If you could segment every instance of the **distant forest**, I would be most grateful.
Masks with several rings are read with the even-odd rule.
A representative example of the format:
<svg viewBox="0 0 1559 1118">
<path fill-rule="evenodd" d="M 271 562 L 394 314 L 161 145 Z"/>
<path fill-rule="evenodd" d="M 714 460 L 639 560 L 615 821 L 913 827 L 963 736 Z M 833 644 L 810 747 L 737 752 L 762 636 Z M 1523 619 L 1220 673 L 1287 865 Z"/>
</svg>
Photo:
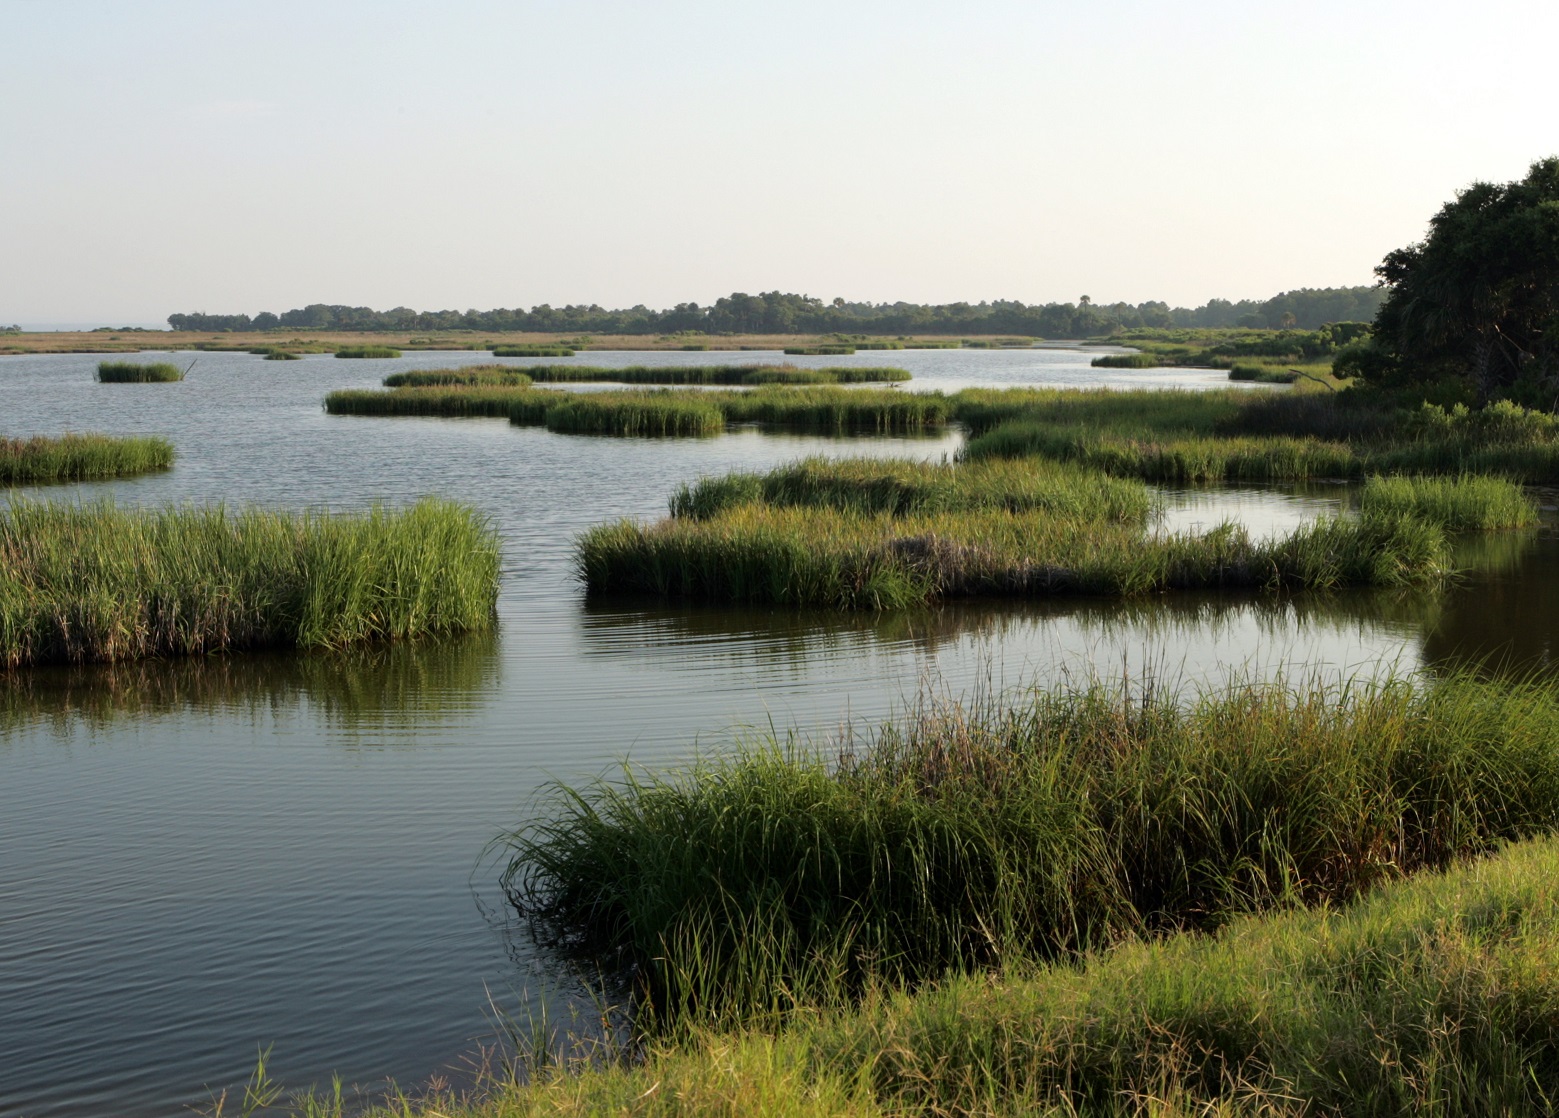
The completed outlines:
<svg viewBox="0 0 1559 1118">
<path fill-rule="evenodd" d="M 566 332 L 596 334 L 805 334 L 930 335 L 995 334 L 1058 338 L 1092 337 L 1126 329 L 1254 327 L 1316 329 L 1330 322 L 1372 321 L 1385 292 L 1381 287 L 1359 287 L 1291 290 L 1266 300 L 1212 300 L 1196 309 L 1173 307 L 1161 302 L 1099 304 L 1084 296 L 1078 302 L 1030 305 L 1015 301 L 939 304 L 829 302 L 803 295 L 774 292 L 751 295 L 737 292 L 706 306 L 686 302 L 666 311 L 641 306 L 611 311 L 598 305 L 425 312 L 399 307 L 385 311 L 339 305 L 314 304 L 282 313 L 263 312 L 255 315 L 172 314 L 167 320 L 174 330 L 223 332 L 261 330 Z"/>
</svg>

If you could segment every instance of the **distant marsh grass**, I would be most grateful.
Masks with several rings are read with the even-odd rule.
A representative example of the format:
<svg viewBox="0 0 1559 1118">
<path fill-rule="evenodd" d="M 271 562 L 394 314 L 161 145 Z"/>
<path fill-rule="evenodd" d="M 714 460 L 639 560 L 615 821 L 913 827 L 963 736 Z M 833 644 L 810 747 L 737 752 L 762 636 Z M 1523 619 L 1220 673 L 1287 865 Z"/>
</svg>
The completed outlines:
<svg viewBox="0 0 1559 1118">
<path fill-rule="evenodd" d="M 844 735 L 830 751 L 769 737 L 673 774 L 632 774 L 578 789 L 556 786 L 511 840 L 506 882 L 512 900 L 552 947 L 632 985 L 640 1030 L 683 1035 L 688 1027 L 767 1025 L 806 1005 L 839 1005 L 864 992 L 940 979 L 948 974 L 1045 960 L 1139 936 L 1218 928 L 1241 914 L 1319 903 L 1343 904 L 1387 882 L 1559 827 L 1559 703 L 1549 687 L 1454 678 L 1425 688 L 1405 682 L 1330 685 L 1236 684 L 1184 700 L 1172 689 L 1075 688 L 962 706 L 926 705 L 906 720 Z M 1397 951 L 1355 961 L 1361 989 Z M 1111 1044 L 1073 1057 L 1110 1063 L 1135 1057 Z M 1494 911 L 1485 913 L 1490 930 L 1516 930 Z M 1029 1027 L 1043 1030 L 1050 1015 L 1036 1012 Z M 1124 973 L 1116 996 L 1132 996 Z M 1204 1000 L 1183 990 L 1183 1007 Z M 1416 938 L 1407 924 L 1399 948 Z"/>
<path fill-rule="evenodd" d="M 338 390 L 327 394 L 324 403 L 325 412 L 332 415 L 512 418 L 518 406 L 547 406 L 561 398 L 561 394 L 535 390 L 522 383 L 476 383 L 467 384 L 432 385 L 423 387 L 404 387 L 391 390 Z"/>
<path fill-rule="evenodd" d="M 300 355 L 292 352 L 278 349 L 267 351 L 264 355 L 264 360 L 277 361 L 286 361 L 301 360 Z"/>
<path fill-rule="evenodd" d="M 151 509 L 14 500 L 0 514 L 0 666 L 109 661 L 263 648 L 336 648 L 357 642 L 484 629 L 493 623 L 499 566 L 497 535 L 487 520 L 468 506 L 428 499 L 404 509 L 341 514 L 186 506 Z"/>
<path fill-rule="evenodd" d="M 575 349 L 567 346 L 518 345 L 494 346 L 491 351 L 495 357 L 571 357 L 575 355 Z"/>
<path fill-rule="evenodd" d="M 533 381 L 526 371 L 510 366 L 493 364 L 441 369 L 408 371 L 391 374 L 381 382 L 388 388 L 452 386 L 477 386 L 490 387 L 499 386 L 526 387 Z"/>
<path fill-rule="evenodd" d="M 335 352 L 336 358 L 363 359 L 378 359 L 397 358 L 401 356 L 401 350 L 389 346 L 369 345 L 357 345 L 338 348 Z"/>
<path fill-rule="evenodd" d="M 786 355 L 813 356 L 834 356 L 851 355 L 855 353 L 856 349 L 855 345 L 838 345 L 822 344 L 820 345 L 785 347 L 783 351 Z"/>
<path fill-rule="evenodd" d="M 1154 499 L 1141 483 L 1103 477 L 1092 471 L 1041 460 L 952 465 L 879 458 L 834 459 L 813 457 L 762 474 L 734 473 L 682 485 L 669 502 L 672 516 L 708 519 L 745 504 L 763 504 L 772 507 L 812 507 L 867 514 L 883 513 L 896 516 L 984 509 L 1042 513 L 1077 518 L 1143 523 L 1153 509 Z"/>
<path fill-rule="evenodd" d="M 158 437 L 119 437 L 92 433 L 68 434 L 56 437 L 36 436 L 26 439 L 0 438 L 0 484 L 18 484 L 128 476 L 169 468 L 174 461 L 174 448 L 168 440 Z"/>
<path fill-rule="evenodd" d="M 1093 368 L 1140 369 L 1156 368 L 1162 365 L 1161 359 L 1155 354 L 1143 352 L 1120 354 L 1107 354 L 1094 357 L 1090 363 Z"/>
<path fill-rule="evenodd" d="M 183 381 L 187 371 L 169 362 L 145 363 L 122 361 L 102 361 L 97 368 L 97 380 L 102 383 L 162 383 Z"/>
<path fill-rule="evenodd" d="M 906 381 L 912 376 L 906 369 L 887 367 L 838 367 L 811 369 L 788 365 L 741 365 L 681 366 L 676 365 L 608 367 L 600 366 L 540 366 L 525 369 L 537 382 L 592 382 L 667 385 L 745 386 L 771 384 L 843 384 Z"/>
</svg>

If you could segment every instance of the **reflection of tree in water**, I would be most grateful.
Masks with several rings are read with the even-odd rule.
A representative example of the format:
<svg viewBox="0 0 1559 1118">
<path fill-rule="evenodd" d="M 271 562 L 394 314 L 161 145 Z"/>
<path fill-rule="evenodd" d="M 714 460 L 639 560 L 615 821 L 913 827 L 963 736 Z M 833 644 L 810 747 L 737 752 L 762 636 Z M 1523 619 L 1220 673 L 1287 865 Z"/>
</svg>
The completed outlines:
<svg viewBox="0 0 1559 1118">
<path fill-rule="evenodd" d="M 885 612 L 694 606 L 670 607 L 658 599 L 630 609 L 620 599 L 610 604 L 586 601 L 581 618 L 584 649 L 591 655 L 629 657 L 661 654 L 675 658 L 751 662 L 803 670 L 820 655 L 870 651 L 874 647 L 904 647 L 928 654 L 967 638 L 995 641 L 1051 623 L 1065 623 L 1103 637 L 1158 642 L 1197 637 L 1216 640 L 1253 623 L 1262 640 L 1284 640 L 1300 630 L 1393 630 L 1409 637 L 1435 625 L 1441 595 L 1424 591 L 1361 590 L 1283 595 L 1185 592 L 1133 599 L 1052 598 L 1043 600 L 956 601 L 934 608 Z"/>
<path fill-rule="evenodd" d="M 1504 536 L 1504 562 L 1479 567 L 1478 575 L 1447 595 L 1438 623 L 1428 630 L 1424 641 L 1424 659 L 1433 668 L 1445 670 L 1472 670 L 1481 675 L 1548 673 L 1559 667 L 1559 537 L 1525 534 Z M 1490 548 L 1501 545 L 1501 537 L 1487 538 Z"/>
<path fill-rule="evenodd" d="M 345 729 L 404 727 L 461 713 L 497 685 L 500 665 L 496 633 L 486 632 L 453 639 L 404 642 L 300 654 L 238 654 L 72 667 L 53 667 L 0 672 L 0 734 L 45 722 L 64 734 L 78 724 L 104 727 L 119 720 L 186 712 L 236 714 L 252 718 L 298 710 L 304 706 L 326 724 Z"/>
</svg>

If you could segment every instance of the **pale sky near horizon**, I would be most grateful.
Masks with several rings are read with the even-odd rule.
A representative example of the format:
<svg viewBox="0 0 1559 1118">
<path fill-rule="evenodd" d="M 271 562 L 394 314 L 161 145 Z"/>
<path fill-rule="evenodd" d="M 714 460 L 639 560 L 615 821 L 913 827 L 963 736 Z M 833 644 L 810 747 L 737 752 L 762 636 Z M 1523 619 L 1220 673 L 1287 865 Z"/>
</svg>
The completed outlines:
<svg viewBox="0 0 1559 1118">
<path fill-rule="evenodd" d="M 432 310 L 591 303 L 658 307 L 771 288 L 865 301 L 1161 299 L 1183 306 L 1303 287 L 1368 283 L 1383 253 L 1420 237 L 1431 214 L 1469 181 L 1518 179 L 1532 160 L 1559 152 L 1559 95 L 1551 81 L 1559 3 L 1319 0 L 1306 4 L 1188 1 L 791 3 L 300 0 L 0 0 L 6 50 L 0 86 L 0 322 L 160 323 L 170 312 L 253 313 L 321 302 Z"/>
</svg>

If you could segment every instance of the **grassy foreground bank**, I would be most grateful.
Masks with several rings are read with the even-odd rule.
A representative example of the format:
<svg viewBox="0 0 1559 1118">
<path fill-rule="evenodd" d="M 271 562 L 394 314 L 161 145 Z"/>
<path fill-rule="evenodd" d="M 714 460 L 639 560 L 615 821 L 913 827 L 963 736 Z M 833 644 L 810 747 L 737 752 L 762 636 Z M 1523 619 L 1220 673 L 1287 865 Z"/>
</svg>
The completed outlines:
<svg viewBox="0 0 1559 1118">
<path fill-rule="evenodd" d="M 824 753 L 770 739 L 682 772 L 552 791 L 529 826 L 512 837 L 508 884 L 514 903 L 552 948 L 618 979 L 632 996 L 637 1025 L 648 1034 L 777 1020 L 798 1007 L 845 1003 L 870 990 L 1107 946 L 1122 937 L 1215 929 L 1238 914 L 1319 902 L 1342 903 L 1375 885 L 1559 826 L 1559 699 L 1547 688 L 1453 679 L 1424 690 L 1401 683 L 1287 689 L 1277 683 L 1228 687 L 1183 706 L 1171 695 L 1102 688 L 1037 693 L 1009 705 L 928 709 Z"/>
<path fill-rule="evenodd" d="M 785 1030 L 696 1031 L 678 1044 L 653 1043 L 638 1062 L 572 1067 L 541 1063 L 524 1082 L 495 1083 L 475 1098 L 436 1097 L 375 1111 L 374 1118 L 521 1118 L 628 1115 L 638 1118 L 875 1118 L 888 1115 L 1077 1118 L 1288 1118 L 1333 1114 L 1373 1118 L 1510 1118 L 1554 1112 L 1559 1084 L 1559 843 L 1550 838 L 1516 844 L 1494 856 L 1387 886 L 1350 907 L 1240 919 L 1214 937 L 1184 935 L 1153 943 L 1126 944 L 1074 966 L 1015 966 L 990 977 L 949 977 L 916 992 L 874 992 L 861 1006 L 799 1014 Z M 308 1113 L 336 1113 L 322 1100 Z"/>
<path fill-rule="evenodd" d="M 494 619 L 500 554 L 494 530 L 473 509 L 448 502 L 426 499 L 409 508 L 352 514 L 296 513 L 224 506 L 127 509 L 112 505 L 14 501 L 0 513 L 0 666 L 121 660 L 270 647 L 310 648 L 487 628 Z"/>
<path fill-rule="evenodd" d="M 36 436 L 26 439 L 0 438 L 0 484 L 82 480 L 133 475 L 168 468 L 175 458 L 172 443 L 160 437 L 116 437 L 99 434 L 67 434 L 57 437 Z"/>
</svg>

